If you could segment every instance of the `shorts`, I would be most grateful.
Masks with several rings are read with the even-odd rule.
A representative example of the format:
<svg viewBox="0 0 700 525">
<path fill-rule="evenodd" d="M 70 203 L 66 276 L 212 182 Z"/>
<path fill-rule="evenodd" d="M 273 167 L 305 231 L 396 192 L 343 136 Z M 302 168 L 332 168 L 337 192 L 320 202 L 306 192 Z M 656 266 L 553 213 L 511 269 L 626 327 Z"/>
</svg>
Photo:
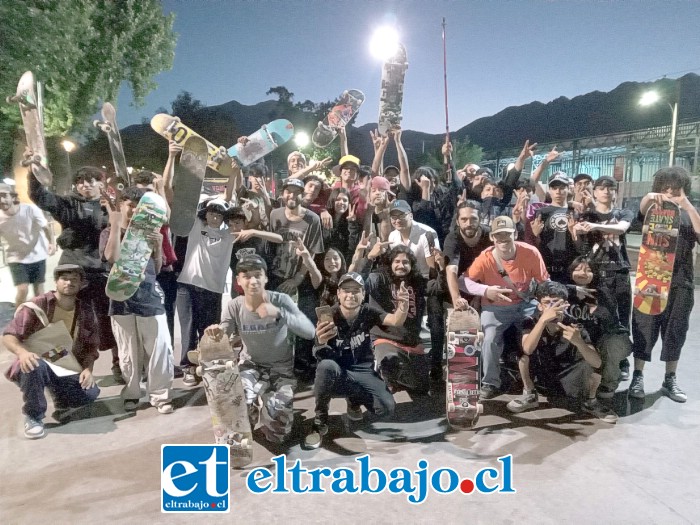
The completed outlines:
<svg viewBox="0 0 700 525">
<path fill-rule="evenodd" d="M 8 265 L 12 276 L 13 282 L 15 286 L 22 284 L 41 284 L 45 282 L 46 260 L 43 260 L 38 262 L 26 264 L 22 263 L 9 263 Z"/>
</svg>

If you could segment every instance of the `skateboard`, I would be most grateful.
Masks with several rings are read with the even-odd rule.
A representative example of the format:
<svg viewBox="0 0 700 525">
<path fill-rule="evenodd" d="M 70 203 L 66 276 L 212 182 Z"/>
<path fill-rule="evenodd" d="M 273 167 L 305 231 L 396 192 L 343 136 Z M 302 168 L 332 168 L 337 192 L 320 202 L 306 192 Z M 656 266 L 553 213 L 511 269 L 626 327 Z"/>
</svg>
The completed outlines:
<svg viewBox="0 0 700 525">
<path fill-rule="evenodd" d="M 119 257 L 112 266 L 105 289 L 107 297 L 116 301 L 125 301 L 134 295 L 144 278 L 145 270 L 152 251 L 147 238 L 148 234 L 159 231 L 167 219 L 166 204 L 163 198 L 154 192 L 147 192 L 140 200 L 122 240 L 120 247 Z"/>
<path fill-rule="evenodd" d="M 103 120 L 94 120 L 92 124 L 106 134 L 115 169 L 116 176 L 124 181 L 129 187 L 131 184 L 119 130 L 116 120 L 116 111 L 113 105 L 109 102 L 104 102 L 101 113 Z"/>
<path fill-rule="evenodd" d="M 207 163 L 207 144 L 203 138 L 193 135 L 186 140 L 178 163 L 176 163 L 173 184 L 174 199 L 173 206 L 175 213 L 171 214 L 170 223 L 171 231 L 178 236 L 188 236 L 195 221 Z"/>
<path fill-rule="evenodd" d="M 647 211 L 642 229 L 642 240 L 639 251 L 638 263 L 634 288 L 634 308 L 640 312 L 649 315 L 659 315 L 664 311 L 667 305 L 672 276 L 680 224 L 680 211 L 675 203 L 664 201 L 662 206 L 654 205 Z"/>
<path fill-rule="evenodd" d="M 316 146 L 321 148 L 326 147 L 331 144 L 338 134 L 337 128 L 346 126 L 348 123 L 359 110 L 365 99 L 365 95 L 359 90 L 352 89 L 343 92 L 335 106 L 332 108 L 324 120 L 318 123 L 316 130 L 312 133 L 312 141 Z"/>
<path fill-rule="evenodd" d="M 21 161 L 22 166 L 36 166 L 32 171 L 37 179 L 42 185 L 47 186 L 52 185 L 52 176 L 48 168 L 47 152 L 44 135 L 44 130 L 39 109 L 35 79 L 32 71 L 28 71 L 23 74 L 18 82 L 16 94 L 6 98 L 6 103 L 18 103 L 25 133 L 27 145 L 32 154 Z"/>
<path fill-rule="evenodd" d="M 226 336 L 218 342 L 206 335 L 201 339 L 197 350 L 188 352 L 188 359 L 197 365 L 196 372 L 202 378 L 211 416 L 216 444 L 228 444 L 230 448 L 231 463 L 234 468 L 242 468 L 253 461 L 253 439 L 243 386 L 235 355 Z"/>
<path fill-rule="evenodd" d="M 484 335 L 480 332 L 480 316 L 473 308 L 469 307 L 461 311 L 453 310 L 448 314 L 446 334 L 447 364 L 446 404 L 447 421 L 450 427 L 459 430 L 469 429 L 475 426 L 484 407 L 478 402 L 481 382 L 481 343 Z"/>
<path fill-rule="evenodd" d="M 202 138 L 205 142 L 207 149 L 207 166 L 222 175 L 228 180 L 232 173 L 231 159 L 226 150 L 223 146 L 218 147 L 202 137 L 190 128 L 181 122 L 180 118 L 166 114 L 157 114 L 151 120 L 151 126 L 153 130 L 168 140 L 173 140 L 179 145 L 183 145 L 190 137 L 194 136 Z"/>
<path fill-rule="evenodd" d="M 384 63 L 382 72 L 378 127 L 378 131 L 385 137 L 390 130 L 401 126 L 402 115 L 403 90 L 405 74 L 408 67 L 407 57 L 405 47 L 399 43 L 399 48 L 396 54 Z"/>
<path fill-rule="evenodd" d="M 236 158 L 241 166 L 247 166 L 266 155 L 270 153 L 291 139 L 294 134 L 294 127 L 290 121 L 283 119 L 277 119 L 261 127 L 258 131 L 247 137 L 248 141 L 245 145 L 237 144 L 228 149 L 229 156 Z"/>
</svg>

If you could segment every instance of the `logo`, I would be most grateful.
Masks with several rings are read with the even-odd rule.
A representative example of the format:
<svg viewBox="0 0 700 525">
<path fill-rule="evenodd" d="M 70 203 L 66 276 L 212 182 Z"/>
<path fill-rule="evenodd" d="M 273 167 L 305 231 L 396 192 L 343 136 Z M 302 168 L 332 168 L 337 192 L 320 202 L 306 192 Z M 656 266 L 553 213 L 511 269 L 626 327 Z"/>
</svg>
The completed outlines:
<svg viewBox="0 0 700 525">
<path fill-rule="evenodd" d="M 385 492 L 396 495 L 403 495 L 410 504 L 422 504 L 431 492 L 439 494 L 460 493 L 467 496 L 475 493 L 488 494 L 492 493 L 513 494 L 517 492 L 513 485 L 513 471 L 512 454 L 498 458 L 499 468 L 481 468 L 472 476 L 466 476 L 451 468 L 444 468 L 431 469 L 428 461 L 422 459 L 417 462 L 416 469 L 395 468 L 388 471 L 372 466 L 370 456 L 366 454 L 354 459 L 355 468 L 350 467 L 330 468 L 324 467 L 304 468 L 298 458 L 291 466 L 287 465 L 286 456 L 280 455 L 271 459 L 275 466 L 273 470 L 263 467 L 254 468 L 246 477 L 246 486 L 252 494 L 270 493 L 275 494 L 373 494 Z"/>
<path fill-rule="evenodd" d="M 161 512 L 166 513 L 194 513 L 226 513 L 230 511 L 229 445 L 162 445 L 161 452 Z"/>
</svg>

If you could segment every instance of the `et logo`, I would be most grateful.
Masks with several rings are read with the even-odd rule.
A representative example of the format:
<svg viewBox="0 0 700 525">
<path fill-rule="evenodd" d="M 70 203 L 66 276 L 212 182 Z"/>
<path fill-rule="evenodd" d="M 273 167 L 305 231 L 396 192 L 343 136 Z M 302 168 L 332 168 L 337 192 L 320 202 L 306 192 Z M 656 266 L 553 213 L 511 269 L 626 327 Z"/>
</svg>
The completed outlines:
<svg viewBox="0 0 700 525">
<path fill-rule="evenodd" d="M 166 513 L 226 513 L 230 511 L 230 458 L 228 445 L 161 445 L 161 512 Z"/>
</svg>

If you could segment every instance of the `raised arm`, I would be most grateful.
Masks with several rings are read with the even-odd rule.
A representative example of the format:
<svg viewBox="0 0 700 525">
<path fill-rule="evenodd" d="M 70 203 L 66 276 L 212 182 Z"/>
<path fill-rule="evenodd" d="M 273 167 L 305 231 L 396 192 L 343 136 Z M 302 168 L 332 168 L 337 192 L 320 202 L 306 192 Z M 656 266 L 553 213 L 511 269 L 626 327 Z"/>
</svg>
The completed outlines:
<svg viewBox="0 0 700 525">
<path fill-rule="evenodd" d="M 372 165 L 372 177 L 379 176 L 383 171 L 383 159 L 390 138 L 382 136 L 377 130 L 370 130 L 370 135 L 374 149 L 374 157 Z"/>
<path fill-rule="evenodd" d="M 181 153 L 183 148 L 174 141 L 170 140 L 168 147 L 168 158 L 165 165 L 163 173 L 163 186 L 164 194 L 169 205 L 172 205 L 173 199 L 173 182 L 176 158 Z"/>
<path fill-rule="evenodd" d="M 411 183 L 410 178 L 409 165 L 407 155 L 401 141 L 402 130 L 399 128 L 395 128 L 392 132 L 395 142 L 397 150 L 400 171 L 399 174 L 400 182 L 402 186 L 406 191 L 410 190 Z"/>
<path fill-rule="evenodd" d="M 556 152 L 556 146 L 549 152 L 548 152 L 544 159 L 531 175 L 531 179 L 535 188 L 535 193 L 542 203 L 546 201 L 546 193 L 543 186 L 539 181 L 542 175 L 552 162 L 560 156 L 560 152 Z"/>
</svg>

